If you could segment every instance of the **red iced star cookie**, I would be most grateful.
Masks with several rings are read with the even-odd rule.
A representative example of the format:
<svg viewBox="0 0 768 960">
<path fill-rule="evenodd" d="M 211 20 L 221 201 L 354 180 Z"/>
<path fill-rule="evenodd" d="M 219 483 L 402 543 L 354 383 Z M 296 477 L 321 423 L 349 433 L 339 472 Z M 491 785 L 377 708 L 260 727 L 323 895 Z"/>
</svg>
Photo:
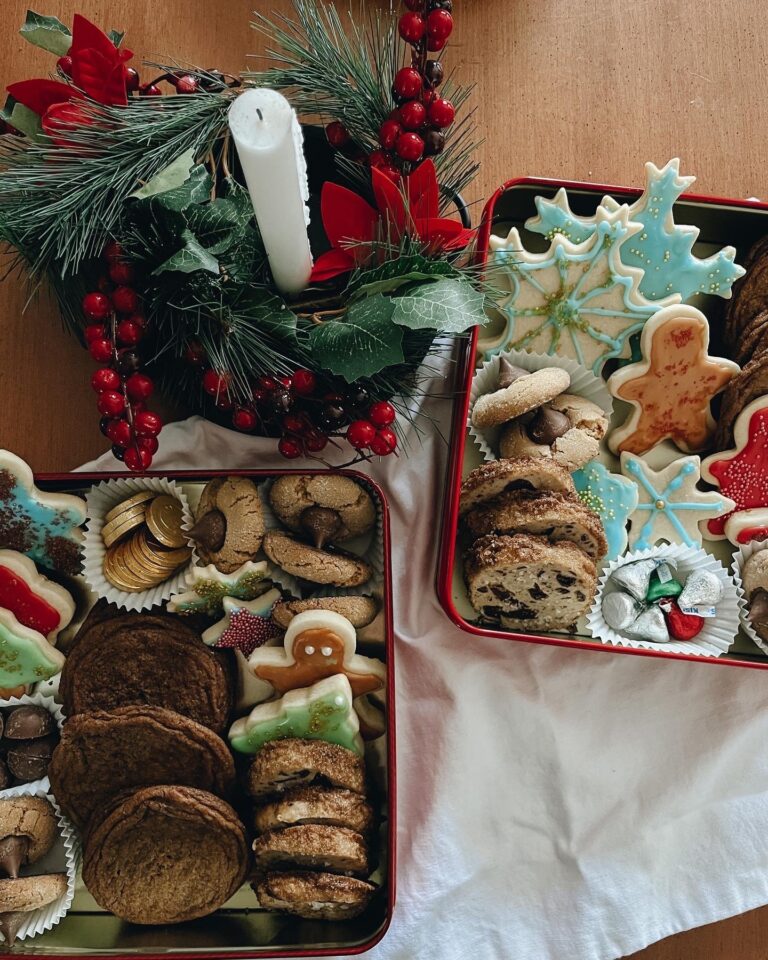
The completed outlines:
<svg viewBox="0 0 768 960">
<path fill-rule="evenodd" d="M 726 539 L 726 524 L 731 517 L 742 511 L 754 508 L 768 507 L 768 396 L 763 396 L 750 403 L 737 418 L 734 429 L 735 449 L 710 455 L 702 464 L 702 477 L 719 487 L 722 493 L 736 503 L 736 509 L 730 513 L 706 521 L 712 539 Z"/>
<path fill-rule="evenodd" d="M 203 641 L 210 646 L 240 650 L 246 659 L 257 649 L 278 637 L 280 632 L 278 628 L 271 619 L 271 612 L 275 603 L 282 598 L 278 590 L 272 590 L 252 601 L 244 601 L 229 597 L 224 597 L 223 604 L 225 615 L 222 619 L 203 633 Z"/>
</svg>

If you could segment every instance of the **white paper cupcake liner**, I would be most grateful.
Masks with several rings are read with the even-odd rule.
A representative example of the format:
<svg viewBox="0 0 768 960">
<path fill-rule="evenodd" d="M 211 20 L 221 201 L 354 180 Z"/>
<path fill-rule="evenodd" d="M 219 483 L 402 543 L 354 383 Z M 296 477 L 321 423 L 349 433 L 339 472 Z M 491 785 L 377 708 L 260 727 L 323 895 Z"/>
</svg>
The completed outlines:
<svg viewBox="0 0 768 960">
<path fill-rule="evenodd" d="M 189 563 L 177 570 L 172 577 L 150 589 L 137 593 L 123 591 L 108 583 L 103 574 L 103 564 L 106 551 L 101 534 L 105 516 L 111 509 L 138 492 L 145 490 L 176 497 L 181 503 L 183 516 L 182 529 L 189 530 L 194 523 L 187 498 L 179 484 L 165 478 L 123 478 L 95 484 L 86 495 L 87 519 L 84 547 L 83 577 L 97 595 L 128 611 L 143 611 L 162 604 L 175 593 L 183 592 L 185 588 L 185 572 L 198 561 L 193 542 L 189 542 L 194 554 Z"/>
<path fill-rule="evenodd" d="M 742 572 L 744 564 L 754 554 L 763 549 L 768 549 L 768 541 L 752 541 L 737 549 L 733 555 L 733 578 L 740 593 L 740 615 L 742 628 L 747 635 L 758 647 L 763 652 L 768 654 L 768 643 L 757 634 L 748 617 L 748 599 L 744 592 Z"/>
<path fill-rule="evenodd" d="M 48 853 L 23 873 L 27 876 L 66 872 L 67 878 L 67 889 L 65 894 L 50 904 L 36 911 L 30 911 L 16 934 L 17 941 L 27 940 L 50 930 L 60 922 L 68 912 L 75 894 L 76 880 L 81 858 L 80 842 L 74 828 L 64 816 L 54 797 L 34 784 L 28 784 L 14 788 L 3 794 L 3 798 L 14 796 L 35 796 L 47 798 L 53 804 L 58 826 L 59 838 Z"/>
<path fill-rule="evenodd" d="M 581 396 L 599 405 L 610 421 L 613 408 L 613 400 L 604 381 L 598 378 L 575 360 L 557 355 L 546 355 L 516 350 L 510 350 L 495 355 L 485 362 L 475 373 L 471 388 L 467 427 L 473 440 L 480 450 L 486 462 L 498 460 L 498 446 L 501 426 L 479 430 L 472 425 L 472 414 L 476 401 L 481 396 L 497 390 L 499 361 L 504 358 L 514 365 L 531 372 L 545 368 L 557 367 L 568 372 L 571 378 L 571 385 L 565 392 Z"/>
<path fill-rule="evenodd" d="M 587 622 L 592 636 L 604 644 L 706 657 L 718 657 L 726 653 L 735 640 L 739 627 L 741 589 L 718 560 L 701 548 L 667 545 L 628 553 L 613 561 L 604 571 L 599 581 L 597 594 L 587 618 Z M 702 631 L 690 641 L 655 642 L 641 638 L 628 637 L 613 630 L 605 621 L 602 615 L 602 600 L 604 595 L 616 590 L 609 578 L 617 569 L 635 561 L 649 558 L 670 559 L 676 562 L 675 578 L 682 582 L 694 571 L 706 570 L 716 575 L 723 585 L 723 595 L 717 605 L 717 616 L 706 620 Z"/>
<path fill-rule="evenodd" d="M 370 564 L 373 571 L 371 579 L 365 584 L 359 587 L 349 588 L 316 585 L 299 579 L 287 573 L 267 559 L 269 571 L 267 577 L 296 599 L 308 599 L 314 597 L 375 595 L 380 596 L 383 589 L 384 554 L 383 515 L 378 497 L 374 491 L 369 491 L 375 504 L 377 516 L 373 531 L 348 542 L 341 544 L 341 548 L 360 557 Z M 269 491 L 274 481 L 269 480 L 260 485 L 259 490 L 262 500 L 264 522 L 267 530 L 286 530 L 274 513 L 269 502 Z"/>
<path fill-rule="evenodd" d="M 40 693 L 34 693 L 0 700 L 0 710 L 25 705 L 33 705 L 43 707 L 53 716 L 60 734 L 64 720 L 64 714 L 62 708 L 51 696 L 47 696 Z M 47 776 L 39 780 L 31 782 L 22 786 L 45 792 L 50 791 L 50 783 Z M 21 786 L 0 790 L 0 798 L 6 797 L 21 789 Z"/>
</svg>

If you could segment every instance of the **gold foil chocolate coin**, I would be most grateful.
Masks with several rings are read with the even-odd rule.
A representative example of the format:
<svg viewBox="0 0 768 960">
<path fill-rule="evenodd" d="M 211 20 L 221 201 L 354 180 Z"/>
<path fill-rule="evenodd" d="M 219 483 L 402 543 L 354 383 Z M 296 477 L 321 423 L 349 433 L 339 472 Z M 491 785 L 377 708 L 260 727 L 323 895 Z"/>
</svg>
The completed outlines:
<svg viewBox="0 0 768 960">
<path fill-rule="evenodd" d="M 144 525 L 146 510 L 145 505 L 141 504 L 121 514 L 103 527 L 101 533 L 102 539 L 106 548 L 111 547 L 132 531 Z"/>
<path fill-rule="evenodd" d="M 150 532 L 161 545 L 171 548 L 180 548 L 186 546 L 186 540 L 181 528 L 183 517 L 181 502 L 176 498 L 168 495 L 162 495 L 157 497 L 149 504 L 146 515 L 146 523 Z"/>
<path fill-rule="evenodd" d="M 154 500 L 157 495 L 154 491 L 148 490 L 141 490 L 115 506 L 107 513 L 104 519 L 105 526 L 123 513 L 141 504 L 147 505 L 148 501 Z"/>
</svg>

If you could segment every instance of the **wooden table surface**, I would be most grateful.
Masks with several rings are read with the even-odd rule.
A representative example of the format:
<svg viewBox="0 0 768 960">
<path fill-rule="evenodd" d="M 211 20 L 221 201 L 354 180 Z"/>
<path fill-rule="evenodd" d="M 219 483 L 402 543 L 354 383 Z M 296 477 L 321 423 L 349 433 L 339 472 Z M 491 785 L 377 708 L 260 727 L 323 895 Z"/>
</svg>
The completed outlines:
<svg viewBox="0 0 768 960">
<path fill-rule="evenodd" d="M 763 138 L 753 132 L 765 131 L 768 94 L 763 6 L 758 0 L 637 0 L 629 5 L 622 0 L 456 0 L 457 34 L 450 52 L 451 63 L 460 65 L 463 80 L 477 83 L 477 118 L 485 143 L 481 152 L 484 167 L 470 197 L 479 202 L 507 178 L 527 174 L 621 184 L 641 184 L 646 159 L 660 163 L 680 155 L 686 173 L 696 173 L 698 191 L 725 196 L 768 196 Z M 22 455 L 38 470 L 67 470 L 105 450 L 88 382 L 94 365 L 88 356 L 63 330 L 49 299 L 43 295 L 23 310 L 28 293 L 14 277 L 0 285 L 0 444 Z M 77 10 L 106 28 L 127 29 L 129 47 L 148 59 L 172 58 L 235 72 L 245 67 L 247 54 L 260 52 L 259 37 L 247 27 L 251 8 L 287 10 L 288 0 L 227 0 L 218 3 L 207 0 L 51 0 L 35 6 L 68 22 Z M 638 960 L 765 960 L 768 935 L 768 907 L 740 917 L 673 937 L 634 956 Z M 5 83 L 45 74 L 53 68 L 50 56 L 25 44 L 13 29 L 23 22 L 28 0 L 2 0 L 3 43 L 0 47 L 0 75 Z"/>
</svg>

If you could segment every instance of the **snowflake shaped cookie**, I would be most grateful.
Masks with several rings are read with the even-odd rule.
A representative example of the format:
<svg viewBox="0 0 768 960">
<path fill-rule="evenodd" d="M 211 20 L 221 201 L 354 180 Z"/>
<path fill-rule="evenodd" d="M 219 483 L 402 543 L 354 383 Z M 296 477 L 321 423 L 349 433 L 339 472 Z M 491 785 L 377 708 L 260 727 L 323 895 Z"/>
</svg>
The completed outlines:
<svg viewBox="0 0 768 960">
<path fill-rule="evenodd" d="M 664 303 L 651 303 L 638 292 L 643 270 L 624 266 L 620 254 L 622 246 L 643 228 L 630 221 L 627 207 L 610 211 L 600 206 L 596 216 L 595 230 L 585 242 L 577 244 L 557 234 L 546 253 L 531 253 L 524 249 L 518 230 L 513 228 L 506 239 L 491 237 L 491 274 L 494 284 L 511 292 L 499 305 L 507 324 L 501 335 L 491 340 L 481 339 L 480 348 L 493 352 L 511 348 L 572 357 L 598 375 L 607 360 L 630 356 L 630 339 Z M 667 298 L 666 303 L 676 302 L 676 298 Z"/>
<path fill-rule="evenodd" d="M 611 473 L 600 461 L 592 461 L 572 474 L 576 491 L 583 502 L 600 516 L 608 545 L 608 551 L 604 561 L 611 561 L 624 553 L 627 547 L 627 523 L 638 502 L 638 491 L 635 483 L 620 475 Z"/>
<path fill-rule="evenodd" d="M 629 453 L 621 453 L 621 471 L 638 484 L 639 503 L 630 517 L 629 543 L 632 550 L 646 550 L 661 541 L 688 546 L 701 546 L 701 535 L 708 536 L 704 521 L 728 514 L 735 506 L 734 502 L 716 492 L 703 492 L 696 487 L 700 476 L 700 457 L 692 456 L 677 459 L 660 471 L 654 471 L 639 458 Z"/>
<path fill-rule="evenodd" d="M 727 246 L 708 258 L 702 259 L 694 255 L 693 248 L 700 232 L 696 226 L 675 224 L 673 209 L 676 201 L 695 181 L 695 177 L 682 177 L 679 171 L 680 159 L 674 159 L 660 169 L 650 162 L 646 164 L 646 187 L 640 197 L 628 207 L 630 220 L 641 224 L 642 230 L 621 248 L 621 259 L 626 266 L 640 268 L 644 271 L 639 290 L 649 300 L 659 300 L 678 292 L 684 300 L 697 292 L 730 298 L 733 282 L 745 274 L 744 269 L 734 262 L 735 248 Z M 596 229 L 597 217 L 580 217 L 571 212 L 566 191 L 561 188 L 553 200 L 536 197 L 538 216 L 528 221 L 525 227 L 550 239 L 560 235 L 575 243 L 583 243 L 591 237 Z M 601 205 L 610 211 L 621 206 L 613 197 L 604 197 Z"/>
<path fill-rule="evenodd" d="M 253 600 L 262 593 L 268 568 L 266 561 L 255 562 L 249 561 L 231 574 L 223 574 L 213 565 L 202 567 L 191 567 L 186 574 L 186 584 L 189 589 L 185 592 L 171 597 L 168 603 L 168 611 L 181 614 L 203 613 L 214 617 L 222 612 L 224 598 L 229 597 L 239 600 Z"/>
</svg>

